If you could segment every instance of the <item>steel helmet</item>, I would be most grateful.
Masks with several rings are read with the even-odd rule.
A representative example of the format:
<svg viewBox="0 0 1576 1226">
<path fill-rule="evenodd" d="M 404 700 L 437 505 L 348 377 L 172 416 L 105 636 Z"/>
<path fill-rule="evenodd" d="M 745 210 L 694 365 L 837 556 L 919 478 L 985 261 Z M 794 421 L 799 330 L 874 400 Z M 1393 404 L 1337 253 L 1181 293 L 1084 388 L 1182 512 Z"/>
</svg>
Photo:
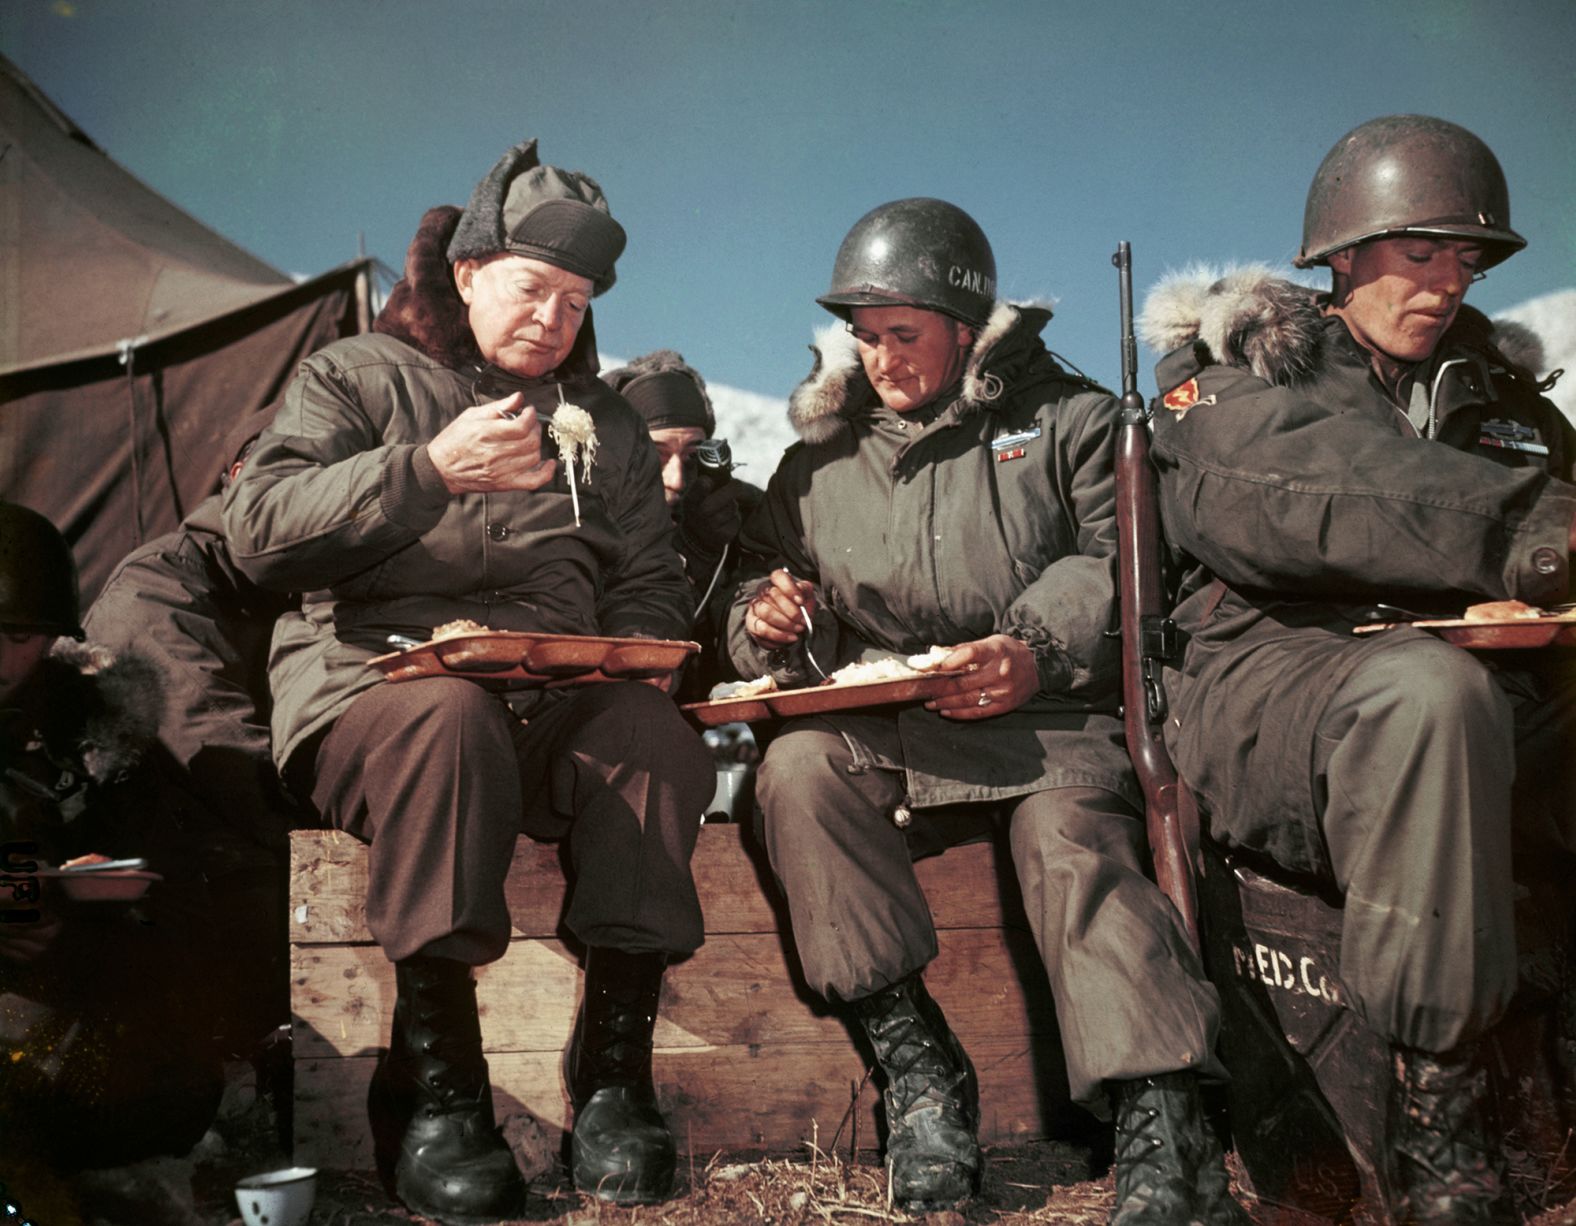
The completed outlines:
<svg viewBox="0 0 1576 1226">
<path fill-rule="evenodd" d="M 63 536 L 45 516 L 23 506 L 0 501 L 0 630 L 15 633 L 45 633 L 84 638 L 79 619 L 79 594 L 77 573 L 71 550 Z"/>
<path fill-rule="evenodd" d="M 986 323 L 996 299 L 996 267 L 990 244 L 978 224 L 960 208 L 938 199 L 920 197 L 899 200 L 878 206 L 859 219 L 845 237 L 835 258 L 830 290 L 816 301 L 846 321 L 852 307 L 908 305 L 939 311 L 974 326 Z"/>
<path fill-rule="evenodd" d="M 1329 254 L 1368 239 L 1401 234 L 1470 239 L 1483 243 L 1482 270 L 1494 266 L 1526 245 L 1526 240 L 1510 228 L 1510 208 L 1505 175 L 1490 148 L 1472 132 L 1442 119 L 1418 115 L 1394 115 L 1367 121 L 1342 137 L 1325 157 L 1314 177 L 1306 202 L 1302 245 L 1294 264 L 1303 268 L 1326 263 Z"/>
</svg>

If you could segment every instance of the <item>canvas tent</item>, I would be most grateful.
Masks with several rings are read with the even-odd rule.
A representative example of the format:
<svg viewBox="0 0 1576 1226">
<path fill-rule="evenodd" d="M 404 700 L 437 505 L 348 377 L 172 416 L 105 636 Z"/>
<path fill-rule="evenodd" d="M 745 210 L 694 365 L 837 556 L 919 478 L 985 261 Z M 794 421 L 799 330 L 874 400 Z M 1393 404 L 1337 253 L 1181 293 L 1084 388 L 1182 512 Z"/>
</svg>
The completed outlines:
<svg viewBox="0 0 1576 1226">
<path fill-rule="evenodd" d="M 279 396 L 301 358 L 332 339 L 366 328 L 372 261 L 355 260 L 300 284 L 245 252 L 142 184 L 99 149 L 12 64 L 0 56 L 0 496 L 48 515 L 71 541 L 82 575 L 84 602 L 92 598 L 115 563 L 142 541 L 171 529 L 217 484 L 234 426 Z"/>
</svg>

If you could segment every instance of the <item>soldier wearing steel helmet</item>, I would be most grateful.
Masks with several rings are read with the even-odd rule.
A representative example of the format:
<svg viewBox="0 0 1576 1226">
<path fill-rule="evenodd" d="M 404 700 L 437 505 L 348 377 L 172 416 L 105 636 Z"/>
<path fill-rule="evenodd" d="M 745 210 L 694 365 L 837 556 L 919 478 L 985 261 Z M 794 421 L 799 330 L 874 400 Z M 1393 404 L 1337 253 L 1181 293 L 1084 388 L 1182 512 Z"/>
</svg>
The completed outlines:
<svg viewBox="0 0 1576 1226">
<path fill-rule="evenodd" d="M 993 252 L 981 228 L 957 206 L 923 197 L 882 205 L 855 223 L 836 256 L 829 293 L 817 300 L 841 321 L 818 336 L 816 369 L 790 398 L 790 418 L 798 433 L 740 539 L 746 551 L 776 560 L 770 578 L 742 587 L 728 624 L 733 662 L 747 678 L 769 673 L 785 686 L 813 682 L 813 670 L 946 648 L 942 668 L 967 670 L 953 690 L 918 707 L 834 711 L 786 722 L 767 751 L 758 786 L 765 844 L 787 900 L 806 980 L 861 1023 L 885 1075 L 890 1195 L 907 1209 L 935 1209 L 967 1199 L 980 1179 L 976 1071 L 923 981 L 937 935 L 911 860 L 1000 828 L 1009 842 L 1031 924 L 1054 991 L 1072 1093 L 1080 1102 L 1112 1097 L 1118 1128 L 1118 1222 L 1243 1221 L 1229 1193 L 1221 1152 L 1199 1109 L 1199 1075 L 1214 1074 L 1218 1003 L 1168 903 L 1144 873 L 1144 824 L 1116 713 L 1119 664 L 1113 639 L 1115 403 L 1108 392 L 1062 366 L 1039 339 L 1051 311 L 999 301 Z"/>
<path fill-rule="evenodd" d="M 1255 268 L 1161 284 L 1146 303 L 1143 328 L 1161 360 L 1154 451 L 1165 531 L 1191 567 L 1176 616 L 1189 641 L 1179 667 L 1166 676 L 1172 711 L 1167 740 L 1181 772 L 1201 799 L 1212 838 L 1333 884 L 1345 895 L 1340 973 L 1354 1011 L 1390 1045 L 1394 1078 L 1387 1090 L 1386 1189 L 1398 1221 L 1489 1222 L 1509 1214 L 1502 1163 L 1484 1118 L 1477 1042 L 1505 1011 L 1517 983 L 1511 831 L 1537 850 L 1537 870 L 1567 880 L 1576 815 L 1569 663 L 1511 652 L 1491 661 L 1409 627 L 1356 637 L 1354 627 L 1418 612 L 1451 616 L 1482 602 L 1544 607 L 1569 599 L 1576 534 L 1576 437 L 1534 377 L 1501 350 L 1492 323 L 1462 301 L 1475 278 L 1527 245 L 1512 225 L 1505 176 L 1490 149 L 1470 131 L 1438 118 L 1400 114 L 1364 123 L 1340 139 L 1316 172 L 1308 197 L 1299 267 L 1329 266 L 1332 287 L 1321 293 Z"/>
</svg>

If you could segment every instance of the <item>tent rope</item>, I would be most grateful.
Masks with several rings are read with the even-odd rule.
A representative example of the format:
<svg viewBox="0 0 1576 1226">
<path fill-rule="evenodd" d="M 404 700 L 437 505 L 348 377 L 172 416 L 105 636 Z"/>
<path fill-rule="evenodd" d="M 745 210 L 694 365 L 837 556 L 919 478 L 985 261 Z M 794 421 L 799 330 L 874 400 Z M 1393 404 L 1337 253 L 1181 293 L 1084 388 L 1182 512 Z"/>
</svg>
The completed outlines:
<svg viewBox="0 0 1576 1226">
<path fill-rule="evenodd" d="M 144 519 L 142 501 L 142 482 L 136 406 L 137 397 L 136 386 L 135 351 L 147 337 L 125 338 L 116 343 L 120 362 L 126 369 L 128 399 L 127 403 L 129 427 L 128 431 L 132 476 L 134 547 L 141 546 L 144 538 Z"/>
</svg>

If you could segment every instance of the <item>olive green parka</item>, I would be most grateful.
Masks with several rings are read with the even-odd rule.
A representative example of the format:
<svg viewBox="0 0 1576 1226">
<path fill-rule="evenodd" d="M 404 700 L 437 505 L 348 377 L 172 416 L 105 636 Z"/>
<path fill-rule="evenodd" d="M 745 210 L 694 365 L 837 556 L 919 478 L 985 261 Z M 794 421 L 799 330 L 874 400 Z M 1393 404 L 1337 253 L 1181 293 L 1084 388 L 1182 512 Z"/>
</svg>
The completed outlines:
<svg viewBox="0 0 1576 1226">
<path fill-rule="evenodd" d="M 1499 349 L 1489 320 L 1465 306 L 1429 361 L 1413 372 L 1408 410 L 1396 406 L 1372 372 L 1369 357 L 1315 291 L 1252 267 L 1219 278 L 1177 278 L 1151 294 L 1142 323 L 1148 344 L 1169 354 L 1159 364 L 1154 446 L 1164 529 L 1183 577 L 1176 615 L 1185 647 L 1165 678 L 1171 706 L 1166 739 L 1179 769 L 1211 812 L 1214 837 L 1263 852 L 1297 871 L 1327 872 L 1309 747 L 1330 697 L 1366 657 L 1352 631 L 1363 623 L 1406 617 L 1398 609 L 1455 617 L 1471 603 L 1516 598 L 1538 606 L 1568 598 L 1568 535 L 1576 507 L 1576 433 L 1527 372 Z M 1545 688 L 1553 680 L 1501 672 L 1503 684 Z"/>
<path fill-rule="evenodd" d="M 299 612 L 286 613 L 276 625 L 270 662 L 274 759 L 282 766 L 305 739 L 332 723 L 357 695 L 383 678 L 366 661 L 391 649 L 391 635 L 424 641 L 441 624 L 464 617 L 495 629 L 687 639 L 693 607 L 663 498 L 657 455 L 642 418 L 596 376 L 595 342 L 588 313 L 573 351 L 557 372 L 522 380 L 482 363 L 442 252 L 460 212 L 446 207 L 429 211 L 407 261 L 407 272 L 371 334 L 335 342 L 309 357 L 224 498 L 224 524 L 234 562 L 264 588 L 305 593 Z M 563 459 L 549 485 L 537 491 L 450 494 L 427 457 L 426 444 L 465 409 L 519 390 L 546 424 L 562 402 L 580 406 L 595 420 L 598 445 L 589 475 L 577 464 L 578 526 Z M 510 693 L 511 706 L 523 715 L 555 695 L 533 690 Z M 558 455 L 544 430 L 544 456 Z"/>
<path fill-rule="evenodd" d="M 1024 706 L 988 720 L 957 723 L 914 704 L 896 712 L 904 760 L 887 762 L 848 733 L 858 763 L 906 772 L 909 803 L 924 806 L 1009 798 L 1060 786 L 1095 786 L 1139 803 L 1116 717 L 1119 670 L 1115 625 L 1114 400 L 1108 392 L 1057 364 L 1038 335 L 1050 318 L 1049 309 L 999 304 L 968 354 L 962 382 L 928 422 L 886 410 L 875 395 L 846 329 L 836 324 L 817 336 L 817 366 L 790 399 L 789 415 L 802 440 L 787 450 L 758 511 L 746 522 L 740 545 L 816 585 L 818 610 L 810 646 L 826 669 L 1008 633 L 1030 645 L 1039 667 L 1040 689 Z M 783 687 L 813 682 L 803 651 L 765 651 L 743 631 L 743 614 L 759 581 L 743 584 L 731 610 L 728 632 L 733 663 L 745 678 L 771 672 Z"/>
</svg>

